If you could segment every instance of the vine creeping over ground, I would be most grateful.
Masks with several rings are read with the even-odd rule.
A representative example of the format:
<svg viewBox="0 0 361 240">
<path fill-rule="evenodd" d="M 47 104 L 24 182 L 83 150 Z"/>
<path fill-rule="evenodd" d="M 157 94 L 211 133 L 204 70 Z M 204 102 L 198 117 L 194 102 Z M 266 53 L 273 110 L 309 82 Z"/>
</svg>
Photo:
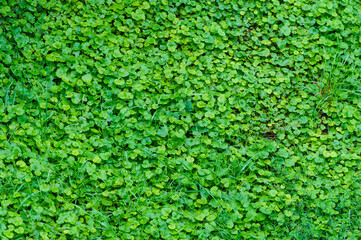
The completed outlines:
<svg viewBox="0 0 361 240">
<path fill-rule="evenodd" d="M 343 0 L 207 0 L 1 0 L 0 8 L 0 239 L 210 239 L 325 239 L 330 240 L 361 239 L 361 26 L 361 1 Z"/>
</svg>

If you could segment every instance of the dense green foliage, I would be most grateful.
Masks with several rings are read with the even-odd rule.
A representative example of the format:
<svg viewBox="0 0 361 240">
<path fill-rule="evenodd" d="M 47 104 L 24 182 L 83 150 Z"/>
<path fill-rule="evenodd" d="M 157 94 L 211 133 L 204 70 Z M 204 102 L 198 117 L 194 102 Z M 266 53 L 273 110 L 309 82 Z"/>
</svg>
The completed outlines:
<svg viewBox="0 0 361 240">
<path fill-rule="evenodd" d="M 1 0 L 0 13 L 0 239 L 312 239 L 361 239 L 361 102 L 360 91 L 361 53 L 361 1 L 331 0 L 148 0 Z"/>
</svg>

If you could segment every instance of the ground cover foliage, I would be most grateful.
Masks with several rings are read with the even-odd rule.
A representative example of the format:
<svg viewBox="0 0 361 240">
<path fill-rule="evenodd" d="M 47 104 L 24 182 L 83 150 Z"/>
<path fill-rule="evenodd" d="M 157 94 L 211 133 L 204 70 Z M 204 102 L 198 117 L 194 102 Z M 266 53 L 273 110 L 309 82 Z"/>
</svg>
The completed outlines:
<svg viewBox="0 0 361 240">
<path fill-rule="evenodd" d="M 299 239 L 361 239 L 361 213 L 361 123 L 360 73 L 361 65 L 361 9 L 359 1 L 335 0 L 246 1 L 242 0 L 151 0 L 147 1 L 111 0 L 66 1 L 62 0 L 1 0 L 0 8 L 0 239 Z"/>
</svg>

